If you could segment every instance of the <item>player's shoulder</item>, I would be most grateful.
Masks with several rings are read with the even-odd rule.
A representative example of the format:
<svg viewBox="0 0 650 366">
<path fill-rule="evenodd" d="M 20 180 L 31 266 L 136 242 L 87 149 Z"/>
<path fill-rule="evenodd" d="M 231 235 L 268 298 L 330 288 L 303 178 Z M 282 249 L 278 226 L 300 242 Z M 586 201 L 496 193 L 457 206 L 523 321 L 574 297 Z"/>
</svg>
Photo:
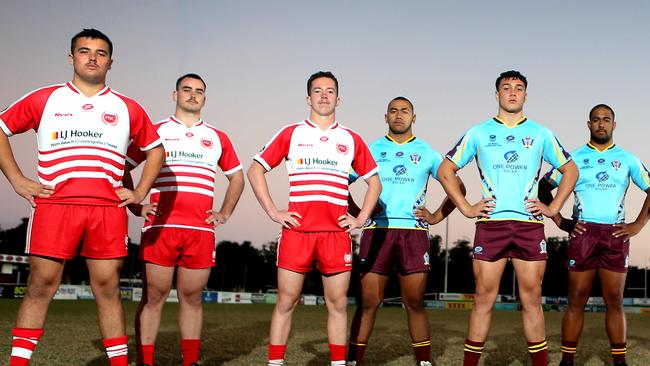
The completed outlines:
<svg viewBox="0 0 650 366">
<path fill-rule="evenodd" d="M 68 87 L 68 83 L 62 83 L 60 84 L 56 84 L 50 85 L 35 89 L 29 92 L 22 97 L 17 101 L 29 101 L 27 102 L 46 101 L 56 90 L 63 90 L 62 88 Z"/>
<path fill-rule="evenodd" d="M 341 124 L 337 122 L 337 124 L 336 128 L 339 128 L 341 131 L 350 135 L 356 140 L 363 140 L 359 134 L 352 129 Z"/>
<path fill-rule="evenodd" d="M 213 135 L 217 137 L 221 140 L 227 139 L 229 140 L 230 139 L 228 134 L 224 131 L 204 121 L 203 120 L 200 126 L 205 133 L 208 134 Z"/>
<path fill-rule="evenodd" d="M 121 93 L 109 87 L 105 92 L 99 95 L 111 95 L 116 97 L 120 100 L 127 106 L 130 111 L 135 111 L 142 112 L 146 113 L 144 107 L 132 98 Z"/>
</svg>

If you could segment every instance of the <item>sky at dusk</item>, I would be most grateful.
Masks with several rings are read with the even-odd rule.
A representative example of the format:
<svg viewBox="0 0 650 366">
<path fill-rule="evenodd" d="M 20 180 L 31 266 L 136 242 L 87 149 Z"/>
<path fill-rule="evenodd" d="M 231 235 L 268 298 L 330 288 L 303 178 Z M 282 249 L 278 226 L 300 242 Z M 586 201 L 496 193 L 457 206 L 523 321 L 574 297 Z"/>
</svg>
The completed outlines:
<svg viewBox="0 0 650 366">
<path fill-rule="evenodd" d="M 175 110 L 171 97 L 176 77 L 189 72 L 199 73 L 207 82 L 207 100 L 203 120 L 228 133 L 246 170 L 253 156 L 282 126 L 307 118 L 306 79 L 317 70 L 331 70 L 339 78 L 341 103 L 337 111 L 338 122 L 357 131 L 369 143 L 387 133 L 384 115 L 388 101 L 401 94 L 413 100 L 417 117 L 414 133 L 444 155 L 466 129 L 497 114 L 493 80 L 504 70 L 517 69 L 529 78 L 525 115 L 549 127 L 569 151 L 588 141 L 587 113 L 594 104 L 608 103 L 616 112 L 615 142 L 650 164 L 646 103 L 650 103 L 650 48 L 649 1 L 451 1 L 193 1 L 66 1 L 60 2 L 6 0 L 0 13 L 0 43 L 3 49 L 0 70 L 0 110 L 35 88 L 71 80 L 72 69 L 67 60 L 70 38 L 84 27 L 96 27 L 110 36 L 114 44 L 113 66 L 108 76 L 108 85 L 142 103 L 153 121 L 168 117 Z M 248 185 L 231 220 L 217 231 L 218 240 L 251 241 L 257 246 L 275 239 L 280 228 L 264 214 Z M 17 196 L 4 178 L 0 178 L 0 228 L 10 228 L 30 213 L 27 202 Z M 36 178 L 36 141 L 33 132 L 10 138 L 18 162 L 27 176 Z M 632 240 L 631 265 L 648 266 L 650 259 L 650 226 Z M 283 165 L 267 175 L 274 200 L 279 207 L 287 206 L 288 182 Z M 449 242 L 473 237 L 475 223 L 456 212 L 451 215 Z M 477 170 L 474 162 L 461 171 L 471 203 L 481 199 Z M 646 194 L 631 184 L 627 198 L 627 219 L 635 219 Z M 445 194 L 439 184 L 431 180 L 428 201 L 429 210 L 435 209 Z M 137 242 L 142 220 L 130 216 L 130 236 Z M 221 174 L 217 182 L 217 209 L 227 181 Z M 547 219 L 546 235 L 564 235 Z M 353 184 L 353 196 L 361 201 L 364 184 Z M 431 233 L 444 236 L 444 223 L 431 228 Z M 570 216 L 572 197 L 562 212 Z"/>
</svg>

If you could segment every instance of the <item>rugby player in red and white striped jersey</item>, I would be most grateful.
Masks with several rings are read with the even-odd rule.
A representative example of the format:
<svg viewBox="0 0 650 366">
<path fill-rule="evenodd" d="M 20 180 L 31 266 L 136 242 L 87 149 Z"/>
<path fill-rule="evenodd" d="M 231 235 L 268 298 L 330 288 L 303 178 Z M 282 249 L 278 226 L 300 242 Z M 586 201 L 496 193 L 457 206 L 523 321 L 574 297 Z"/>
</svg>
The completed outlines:
<svg viewBox="0 0 650 366">
<path fill-rule="evenodd" d="M 377 166 L 367 146 L 356 133 L 340 125 L 335 119 L 335 110 L 339 103 L 337 80 L 331 72 L 318 72 L 310 77 L 307 84 L 307 102 L 311 109 L 310 119 L 282 128 L 256 157 L 248 172 L 248 177 L 255 194 L 262 207 L 272 220 L 283 226 L 277 249 L 278 281 L 278 298 L 272 317 L 270 329 L 269 365 L 282 365 L 291 325 L 292 314 L 300 297 L 305 274 L 311 270 L 314 262 L 321 273 L 328 314 L 328 335 L 331 365 L 345 365 L 347 313 L 347 293 L 352 262 L 350 231 L 362 226 L 368 218 L 376 203 L 381 190 Z M 278 165 L 285 160 L 290 181 L 289 206 L 287 210 L 279 210 L 272 200 L 264 174 Z M 348 175 L 352 167 L 367 182 L 368 186 L 361 211 L 357 217 L 348 215 Z"/>
<path fill-rule="evenodd" d="M 111 365 L 127 365 L 127 340 L 119 288 L 119 275 L 127 249 L 127 219 L 124 207 L 129 204 L 142 202 L 161 168 L 165 151 L 146 113 L 138 103 L 106 87 L 106 76 L 112 65 L 112 43 L 106 35 L 96 29 L 85 29 L 72 38 L 69 60 L 74 70 L 73 80 L 68 83 L 42 88 L 28 94 L 0 113 L 0 167 L 16 192 L 27 200 L 33 208 L 28 229 L 26 251 L 30 256 L 30 272 L 27 291 L 19 309 L 13 335 L 10 366 L 27 365 L 42 334 L 47 309 L 59 285 L 65 261 L 79 253 L 86 258 L 92 289 L 97 303 L 100 333 Z M 8 139 L 11 135 L 31 130 L 36 130 L 38 145 L 38 182 L 25 177 L 16 163 Z M 147 162 L 141 180 L 133 191 L 122 187 L 126 151 L 130 141 L 147 154 Z"/>
<path fill-rule="evenodd" d="M 226 134 L 205 123 L 201 118 L 201 110 L 205 103 L 206 84 L 200 76 L 195 74 L 185 74 L 177 80 L 173 98 L 176 103 L 174 115 L 154 125 L 163 142 L 166 152 L 165 163 L 151 190 L 150 204 L 129 206 L 134 214 L 145 217 L 141 246 L 141 257 L 145 262 L 146 278 L 146 291 L 139 308 L 136 326 L 139 334 L 137 364 L 142 365 L 153 365 L 154 346 L 165 301 L 170 291 L 176 266 L 176 284 L 179 301 L 179 325 L 181 338 L 182 366 L 198 365 L 202 319 L 202 290 L 206 285 L 212 268 L 215 264 L 215 227 L 225 223 L 231 215 L 244 188 L 244 179 L 241 165 L 230 140 Z M 223 171 L 229 181 L 220 211 L 213 211 L 214 183 L 217 170 Z M 126 155 L 129 165 L 134 167 L 146 159 L 145 154 L 133 144 Z"/>
</svg>

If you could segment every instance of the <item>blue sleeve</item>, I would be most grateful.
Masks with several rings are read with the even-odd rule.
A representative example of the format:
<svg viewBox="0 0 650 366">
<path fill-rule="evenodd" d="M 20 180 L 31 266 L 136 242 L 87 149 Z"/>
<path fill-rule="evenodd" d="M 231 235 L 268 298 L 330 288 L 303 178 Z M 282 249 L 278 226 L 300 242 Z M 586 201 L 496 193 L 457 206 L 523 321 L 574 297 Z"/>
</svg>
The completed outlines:
<svg viewBox="0 0 650 366">
<path fill-rule="evenodd" d="M 473 160 L 477 153 L 478 139 L 476 131 L 476 127 L 473 127 L 464 134 L 453 148 L 447 153 L 446 157 L 454 163 L 458 168 L 462 168 Z"/>
<path fill-rule="evenodd" d="M 630 176 L 634 184 L 644 191 L 650 188 L 650 174 L 648 170 L 644 164 L 635 156 L 631 156 L 630 172 Z"/>
<path fill-rule="evenodd" d="M 543 143 L 542 152 L 543 159 L 555 168 L 559 168 L 568 162 L 571 158 L 570 154 L 565 150 L 557 139 L 549 130 L 545 130 L 544 139 Z"/>
<path fill-rule="evenodd" d="M 439 180 L 437 172 L 438 172 L 438 169 L 441 164 L 443 160 L 443 159 L 442 155 L 438 152 L 434 150 L 431 151 L 432 157 L 432 163 L 430 173 L 432 178 Z"/>
<path fill-rule="evenodd" d="M 544 179 L 546 179 L 549 183 L 555 187 L 558 187 L 561 181 L 562 175 L 557 169 L 551 169 L 549 172 L 544 175 Z"/>
</svg>

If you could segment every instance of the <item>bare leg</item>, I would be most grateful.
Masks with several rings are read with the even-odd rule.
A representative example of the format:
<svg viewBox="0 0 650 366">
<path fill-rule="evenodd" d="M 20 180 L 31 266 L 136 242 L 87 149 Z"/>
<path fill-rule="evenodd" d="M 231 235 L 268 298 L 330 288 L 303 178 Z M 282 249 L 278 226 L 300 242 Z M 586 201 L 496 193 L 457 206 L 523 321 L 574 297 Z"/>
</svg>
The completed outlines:
<svg viewBox="0 0 650 366">
<path fill-rule="evenodd" d="M 27 290 L 19 308 L 16 321 L 16 328 L 22 328 L 41 329 L 44 325 L 47 312 L 50 303 L 59 286 L 65 261 L 57 259 L 34 256 L 30 256 L 30 272 L 27 285 Z"/>
<path fill-rule="evenodd" d="M 346 344 L 347 313 L 347 294 L 351 273 L 347 271 L 336 274 L 324 276 L 322 276 L 325 300 L 328 311 L 328 339 L 330 344 L 338 345 L 342 345 Z"/>
<path fill-rule="evenodd" d="M 627 273 L 620 273 L 607 270 L 600 268 L 598 272 L 601 282 L 603 297 L 606 307 L 606 325 L 607 333 L 612 344 L 626 342 L 626 320 L 623 307 L 623 292 Z"/>
<path fill-rule="evenodd" d="M 361 276 L 361 303 L 356 308 L 351 328 L 350 340 L 365 343 L 367 342 L 373 330 L 377 311 L 383 300 L 384 296 L 385 287 L 389 277 L 381 274 L 369 272 Z"/>
<path fill-rule="evenodd" d="M 596 269 L 580 272 L 569 271 L 569 287 L 568 306 L 562 321 L 562 340 L 566 341 L 575 342 L 579 340 L 584 324 L 584 308 L 591 292 L 593 281 L 596 273 Z"/>
<path fill-rule="evenodd" d="M 407 313 L 409 331 L 413 342 L 418 342 L 430 339 L 428 317 L 424 305 L 424 295 L 426 288 L 427 278 L 428 272 L 420 272 L 407 275 L 400 275 L 399 278 L 402 297 Z"/>
<path fill-rule="evenodd" d="M 182 339 L 200 339 L 202 323 L 202 289 L 206 286 L 210 273 L 211 268 L 197 269 L 191 269 L 178 267 L 177 276 L 177 287 L 180 306 L 178 319 L 180 332 Z"/>
<path fill-rule="evenodd" d="M 119 337 L 126 335 L 124 313 L 121 301 L 121 297 L 119 285 L 119 276 L 123 263 L 123 259 L 91 259 L 87 258 L 86 261 L 90 277 L 90 283 L 95 299 L 98 311 L 98 316 L 100 332 L 104 339 Z"/>
<path fill-rule="evenodd" d="M 518 259 L 512 259 L 513 264 L 517 278 L 520 300 L 523 309 L 522 315 L 524 334 L 528 342 L 538 342 L 546 339 L 545 334 L 544 315 L 541 306 L 541 287 L 546 266 L 546 261 L 526 261 Z"/>
<path fill-rule="evenodd" d="M 139 316 L 139 328 L 140 344 L 155 344 L 156 339 L 160 324 L 162 310 L 171 288 L 174 271 L 174 267 L 161 266 L 153 263 L 145 262 L 146 280 L 146 293 L 143 297 L 140 304 L 141 310 Z"/>
<path fill-rule="evenodd" d="M 305 274 L 295 272 L 278 267 L 278 295 L 277 302 L 273 311 L 270 327 L 270 344 L 277 345 L 282 345 L 286 344 L 290 332 L 293 312 L 299 301 L 304 280 Z"/>
<path fill-rule="evenodd" d="M 500 281 L 507 261 L 506 258 L 491 262 L 473 259 L 473 268 L 476 285 L 475 303 L 471 313 L 469 322 L 468 339 L 477 342 L 484 342 L 488 335 L 491 324 L 492 309 L 497 297 Z"/>
</svg>

